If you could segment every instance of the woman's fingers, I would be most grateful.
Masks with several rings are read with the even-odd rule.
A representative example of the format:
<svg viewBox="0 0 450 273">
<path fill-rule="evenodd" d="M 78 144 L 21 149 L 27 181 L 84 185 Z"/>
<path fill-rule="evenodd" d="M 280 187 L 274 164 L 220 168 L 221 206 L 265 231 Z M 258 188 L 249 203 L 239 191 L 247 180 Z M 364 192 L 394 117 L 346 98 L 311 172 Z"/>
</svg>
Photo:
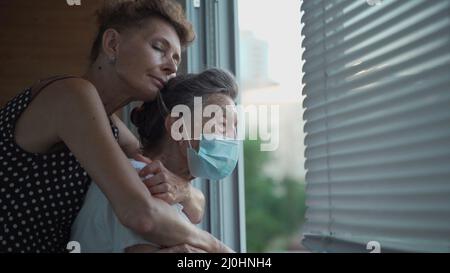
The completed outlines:
<svg viewBox="0 0 450 273">
<path fill-rule="evenodd" d="M 171 205 L 177 203 L 175 198 L 173 194 L 169 192 L 165 192 L 167 193 L 163 193 L 152 195 L 156 198 L 158 198 L 162 200 Z"/>
<path fill-rule="evenodd" d="M 159 173 L 155 175 L 148 178 L 145 178 L 143 181 L 146 186 L 150 189 L 150 188 L 155 186 L 166 182 L 165 179 L 164 175 L 163 173 Z"/>
<path fill-rule="evenodd" d="M 153 196 L 161 199 L 165 201 L 170 204 L 173 204 L 181 202 L 187 199 L 190 195 L 190 187 L 189 180 L 179 177 L 168 170 L 163 165 L 159 160 L 155 160 L 139 172 L 139 174 L 142 178 L 144 176 L 143 182 Z M 155 174 L 152 176 L 147 176 L 150 174 Z"/>
<path fill-rule="evenodd" d="M 124 252 L 127 253 L 151 253 L 156 252 L 160 250 L 160 248 L 154 246 L 149 244 L 138 244 L 136 245 L 130 246 L 124 249 Z"/>
<path fill-rule="evenodd" d="M 148 188 L 152 195 L 164 193 L 170 192 L 170 185 L 167 183 L 163 183 L 156 185 Z"/>
<path fill-rule="evenodd" d="M 162 253 L 205 253 L 207 252 L 203 250 L 192 246 L 187 244 L 181 244 L 183 245 L 179 245 L 171 247 L 161 249 L 155 252 Z"/>
<path fill-rule="evenodd" d="M 137 161 L 143 162 L 148 164 L 152 163 L 152 160 L 150 158 L 146 157 L 141 154 L 138 153 L 134 155 L 133 159 L 135 159 Z"/>
<path fill-rule="evenodd" d="M 139 176 L 142 177 L 146 177 L 149 175 L 153 174 L 157 174 L 161 172 L 164 170 L 164 166 L 162 164 L 159 160 L 154 160 L 156 161 L 153 161 L 146 166 L 139 172 Z"/>
</svg>

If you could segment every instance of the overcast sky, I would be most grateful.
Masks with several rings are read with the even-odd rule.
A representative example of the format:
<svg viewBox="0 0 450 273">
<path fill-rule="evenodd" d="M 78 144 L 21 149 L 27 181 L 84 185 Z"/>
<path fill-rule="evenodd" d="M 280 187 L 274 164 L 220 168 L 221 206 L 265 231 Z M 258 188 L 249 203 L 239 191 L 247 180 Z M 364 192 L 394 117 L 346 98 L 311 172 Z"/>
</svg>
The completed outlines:
<svg viewBox="0 0 450 273">
<path fill-rule="evenodd" d="M 304 146 L 303 142 L 304 134 L 302 128 L 303 123 L 302 116 L 301 73 L 301 39 L 300 6 L 301 0 L 238 0 L 239 26 L 240 30 L 251 31 L 259 39 L 266 41 L 269 47 L 269 78 L 277 82 L 280 86 L 262 88 L 244 91 L 242 99 L 244 104 L 280 104 L 280 118 L 279 147 L 272 155 L 274 164 L 269 165 L 265 171 L 273 177 L 282 179 L 285 175 L 301 179 L 305 177 L 304 162 Z"/>
<path fill-rule="evenodd" d="M 300 0 L 238 0 L 239 26 L 240 30 L 247 30 L 252 31 L 257 38 L 264 40 L 268 43 L 269 49 L 269 77 L 284 86 L 283 91 L 289 93 L 298 91 L 301 84 L 301 61 L 300 8 Z"/>
</svg>

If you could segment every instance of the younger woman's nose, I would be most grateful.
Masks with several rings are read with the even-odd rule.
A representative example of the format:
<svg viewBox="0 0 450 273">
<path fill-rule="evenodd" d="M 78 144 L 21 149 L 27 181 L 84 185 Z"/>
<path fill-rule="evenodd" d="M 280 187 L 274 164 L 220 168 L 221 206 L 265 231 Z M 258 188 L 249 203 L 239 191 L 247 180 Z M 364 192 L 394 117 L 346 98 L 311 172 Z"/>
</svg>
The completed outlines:
<svg viewBox="0 0 450 273">
<path fill-rule="evenodd" d="M 177 71 L 178 67 L 176 63 L 173 58 L 165 58 L 163 65 L 163 69 L 164 73 L 168 76 L 169 79 L 175 76 Z"/>
</svg>

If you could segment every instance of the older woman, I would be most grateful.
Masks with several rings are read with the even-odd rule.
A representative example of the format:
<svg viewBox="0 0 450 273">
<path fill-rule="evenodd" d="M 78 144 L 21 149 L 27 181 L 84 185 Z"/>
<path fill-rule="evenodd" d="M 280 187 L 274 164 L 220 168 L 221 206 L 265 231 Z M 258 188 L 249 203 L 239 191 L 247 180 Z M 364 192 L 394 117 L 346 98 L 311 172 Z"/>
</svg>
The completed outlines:
<svg viewBox="0 0 450 273">
<path fill-rule="evenodd" d="M 172 211 L 166 202 L 151 195 L 129 162 L 127 157 L 136 157 L 139 150 L 139 143 L 113 113 L 129 102 L 139 100 L 152 101 L 169 78 L 175 76 L 180 59 L 181 49 L 194 39 L 191 24 L 187 22 L 179 5 L 169 0 L 139 0 L 134 1 L 105 1 L 110 3 L 99 11 L 99 31 L 91 52 L 91 65 L 85 76 L 59 76 L 39 82 L 14 98 L 0 111 L 0 252 L 64 252 L 70 237 L 71 226 L 80 209 L 91 180 L 95 182 L 108 199 L 120 222 L 148 240 L 164 246 L 190 245 L 211 252 L 224 252 L 230 250 L 211 235 L 180 219 L 177 213 Z M 170 172 L 165 168 L 159 168 L 159 172 Z"/>
<path fill-rule="evenodd" d="M 195 177 L 207 178 L 211 181 L 223 178 L 231 173 L 236 165 L 238 157 L 238 142 L 236 138 L 236 110 L 233 101 L 236 97 L 237 89 L 234 79 L 229 73 L 218 69 L 210 69 L 198 74 L 193 74 L 178 76 L 170 80 L 162 90 L 156 101 L 145 103 L 134 111 L 131 117 L 133 122 L 137 126 L 143 145 L 144 155 L 156 162 L 162 163 L 165 167 L 175 174 L 186 179 L 186 184 Z M 79 242 L 81 247 L 81 252 L 119 252 L 128 251 L 151 252 L 155 251 L 166 252 L 166 249 L 161 250 L 159 245 L 153 244 L 122 225 L 118 220 L 108 200 L 94 182 L 90 187 L 83 206 L 73 226 L 72 233 L 72 240 Z M 176 107 L 184 106 L 190 113 L 194 113 L 195 98 L 201 98 L 203 103 L 201 108 L 216 107 L 218 113 L 209 119 L 200 117 L 192 123 L 189 115 L 177 118 L 170 116 Z M 199 223 L 203 215 L 186 208 L 185 203 L 181 200 L 176 200 L 172 209 L 176 211 L 193 223 Z M 147 183 L 157 196 L 166 192 L 168 186 L 160 177 Z M 201 125 L 201 135 L 195 136 L 194 131 L 190 124 L 196 124 Z M 132 159 L 132 164 L 137 170 L 141 170 L 146 164 Z M 180 139 L 177 135 L 178 131 L 177 124 L 182 124 L 181 128 L 185 133 Z"/>
</svg>

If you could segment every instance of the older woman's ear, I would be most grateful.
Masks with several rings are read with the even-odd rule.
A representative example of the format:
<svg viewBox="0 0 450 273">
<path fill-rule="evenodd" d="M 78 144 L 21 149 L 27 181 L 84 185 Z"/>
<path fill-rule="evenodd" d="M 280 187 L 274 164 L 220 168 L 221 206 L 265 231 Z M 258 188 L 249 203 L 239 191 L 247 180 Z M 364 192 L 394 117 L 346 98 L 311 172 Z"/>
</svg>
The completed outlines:
<svg viewBox="0 0 450 273">
<path fill-rule="evenodd" d="M 171 135 L 171 130 L 172 126 L 175 121 L 175 118 L 170 116 L 169 114 L 168 116 L 166 116 L 164 124 L 165 126 L 165 130 L 167 134 Z"/>
<path fill-rule="evenodd" d="M 165 126 L 165 131 L 167 135 L 171 138 L 176 141 L 181 140 L 183 137 L 180 129 L 183 128 L 184 130 L 182 123 L 181 118 L 179 118 L 173 117 L 169 115 L 167 116 L 166 116 L 164 124 Z"/>
</svg>

